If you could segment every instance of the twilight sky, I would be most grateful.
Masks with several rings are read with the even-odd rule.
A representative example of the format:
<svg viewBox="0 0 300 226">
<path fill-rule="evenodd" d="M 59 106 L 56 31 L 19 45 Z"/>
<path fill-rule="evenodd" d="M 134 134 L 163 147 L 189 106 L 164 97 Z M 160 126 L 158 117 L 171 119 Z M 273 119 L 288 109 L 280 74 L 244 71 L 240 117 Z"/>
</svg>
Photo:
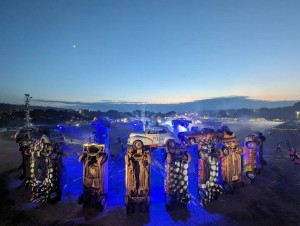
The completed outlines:
<svg viewBox="0 0 300 226">
<path fill-rule="evenodd" d="M 266 100 L 300 100 L 300 0 L 244 1 L 239 0 L 231 1 L 197 0 L 193 1 L 171 0 L 87 0 L 61 0 L 53 1 L 27 0 L 0 0 L 0 103 L 23 103 L 24 93 L 29 93 L 34 99 L 64 101 L 98 102 L 104 100 L 155 103 L 172 103 L 235 95 Z"/>
</svg>

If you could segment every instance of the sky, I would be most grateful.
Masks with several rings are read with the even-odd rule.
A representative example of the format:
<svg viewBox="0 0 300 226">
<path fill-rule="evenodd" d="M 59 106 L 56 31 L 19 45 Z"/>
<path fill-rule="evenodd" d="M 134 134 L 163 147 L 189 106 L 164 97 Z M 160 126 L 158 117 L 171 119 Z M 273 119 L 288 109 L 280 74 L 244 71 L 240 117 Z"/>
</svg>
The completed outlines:
<svg viewBox="0 0 300 226">
<path fill-rule="evenodd" d="M 246 96 L 252 99 L 269 100 L 300 100 L 300 1 L 296 0 L 249 1 L 233 0 L 208 1 L 200 0 L 195 1 L 169 0 L 87 0 L 58 0 L 54 1 L 27 0 L 0 0 L 0 102 L 16 104 L 24 103 L 24 94 L 29 93 L 36 100 L 71 102 L 76 101 L 93 103 L 101 101 L 155 103 L 174 103 L 229 96 Z"/>
</svg>

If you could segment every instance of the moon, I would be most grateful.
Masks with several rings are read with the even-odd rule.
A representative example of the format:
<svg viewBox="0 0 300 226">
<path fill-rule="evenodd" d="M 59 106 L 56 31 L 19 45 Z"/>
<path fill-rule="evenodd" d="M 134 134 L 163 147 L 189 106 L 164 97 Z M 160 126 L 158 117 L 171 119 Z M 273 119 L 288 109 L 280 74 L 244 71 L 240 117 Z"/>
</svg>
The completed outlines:
<svg viewBox="0 0 300 226">
<path fill-rule="evenodd" d="M 76 46 L 77 45 L 73 44 L 73 48 L 76 48 Z"/>
</svg>

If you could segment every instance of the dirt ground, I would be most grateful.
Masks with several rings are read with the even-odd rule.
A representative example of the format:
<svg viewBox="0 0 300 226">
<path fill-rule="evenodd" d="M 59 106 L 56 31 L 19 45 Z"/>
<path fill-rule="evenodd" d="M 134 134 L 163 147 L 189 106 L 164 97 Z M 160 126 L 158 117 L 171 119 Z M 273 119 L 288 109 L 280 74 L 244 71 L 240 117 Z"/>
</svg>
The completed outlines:
<svg viewBox="0 0 300 226">
<path fill-rule="evenodd" d="M 21 156 L 18 150 L 18 146 L 11 137 L 14 132 L 0 132 L 0 139 L 1 148 L 0 157 L 0 225 L 129 225 L 292 225 L 299 225 L 300 209 L 300 166 L 289 160 L 287 149 L 289 144 L 300 151 L 300 134 L 288 132 L 264 134 L 267 139 L 264 145 L 264 157 L 267 163 L 253 185 L 249 184 L 245 187 L 238 187 L 234 194 L 222 194 L 218 200 L 212 202 L 205 208 L 200 205 L 197 199 L 197 157 L 192 153 L 192 161 L 189 167 L 189 191 L 192 198 L 186 209 L 179 207 L 170 212 L 165 211 L 163 183 L 164 183 L 164 164 L 157 151 L 152 151 L 151 178 L 151 204 L 149 213 L 139 212 L 127 216 L 124 205 L 125 195 L 125 175 L 123 154 L 116 141 L 118 136 L 127 136 L 128 128 L 122 127 L 112 128 L 111 151 L 116 158 L 110 158 L 108 165 L 108 183 L 109 188 L 107 205 L 103 212 L 98 212 L 92 209 L 83 209 L 81 205 L 77 205 L 77 198 L 82 192 L 82 164 L 77 161 L 78 156 L 81 152 L 81 146 L 91 134 L 89 130 L 81 131 L 77 129 L 67 131 L 66 136 L 68 143 L 64 151 L 64 162 L 65 168 L 63 181 L 64 187 L 62 200 L 55 204 L 49 204 L 42 206 L 36 206 L 29 202 L 30 192 L 22 186 L 21 181 L 17 179 L 18 173 L 17 168 L 21 161 Z M 249 132 L 259 130 L 263 132 L 277 125 L 274 124 L 245 124 L 228 125 L 241 141 Z M 276 152 L 276 145 L 279 141 L 282 145 L 282 152 Z"/>
</svg>

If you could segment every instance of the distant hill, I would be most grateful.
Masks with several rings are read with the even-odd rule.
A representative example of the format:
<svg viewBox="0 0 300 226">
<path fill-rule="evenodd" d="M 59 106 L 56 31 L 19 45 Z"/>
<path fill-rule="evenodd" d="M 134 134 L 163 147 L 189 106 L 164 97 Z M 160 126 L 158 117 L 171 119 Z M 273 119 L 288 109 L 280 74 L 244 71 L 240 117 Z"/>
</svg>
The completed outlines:
<svg viewBox="0 0 300 226">
<path fill-rule="evenodd" d="M 6 112 L 18 110 L 23 110 L 25 109 L 25 105 L 19 105 L 3 103 L 0 103 L 0 111 L 4 111 Z M 66 108 L 50 107 L 46 106 L 48 107 L 42 106 L 36 106 L 32 105 L 34 106 L 30 106 L 30 109 L 54 109 L 59 110 L 66 109 Z"/>
<path fill-rule="evenodd" d="M 160 112 L 164 113 L 172 111 L 179 112 L 177 113 L 188 111 L 218 110 L 237 109 L 246 108 L 250 109 L 269 108 L 273 108 L 291 106 L 300 101 L 269 101 L 249 99 L 248 97 L 244 96 L 236 96 L 232 97 L 222 97 L 209 99 L 199 100 L 191 102 L 187 102 L 175 104 L 151 104 L 135 102 L 121 102 L 105 101 L 93 103 L 79 102 L 54 101 L 44 100 L 36 100 L 40 104 L 45 106 L 50 103 L 52 107 L 54 103 L 60 104 L 65 104 L 66 108 L 81 109 L 98 110 L 102 111 L 115 110 L 122 112 L 131 112 L 135 110 L 149 111 L 156 112 Z M 31 102 L 34 104 L 34 101 Z"/>
</svg>

